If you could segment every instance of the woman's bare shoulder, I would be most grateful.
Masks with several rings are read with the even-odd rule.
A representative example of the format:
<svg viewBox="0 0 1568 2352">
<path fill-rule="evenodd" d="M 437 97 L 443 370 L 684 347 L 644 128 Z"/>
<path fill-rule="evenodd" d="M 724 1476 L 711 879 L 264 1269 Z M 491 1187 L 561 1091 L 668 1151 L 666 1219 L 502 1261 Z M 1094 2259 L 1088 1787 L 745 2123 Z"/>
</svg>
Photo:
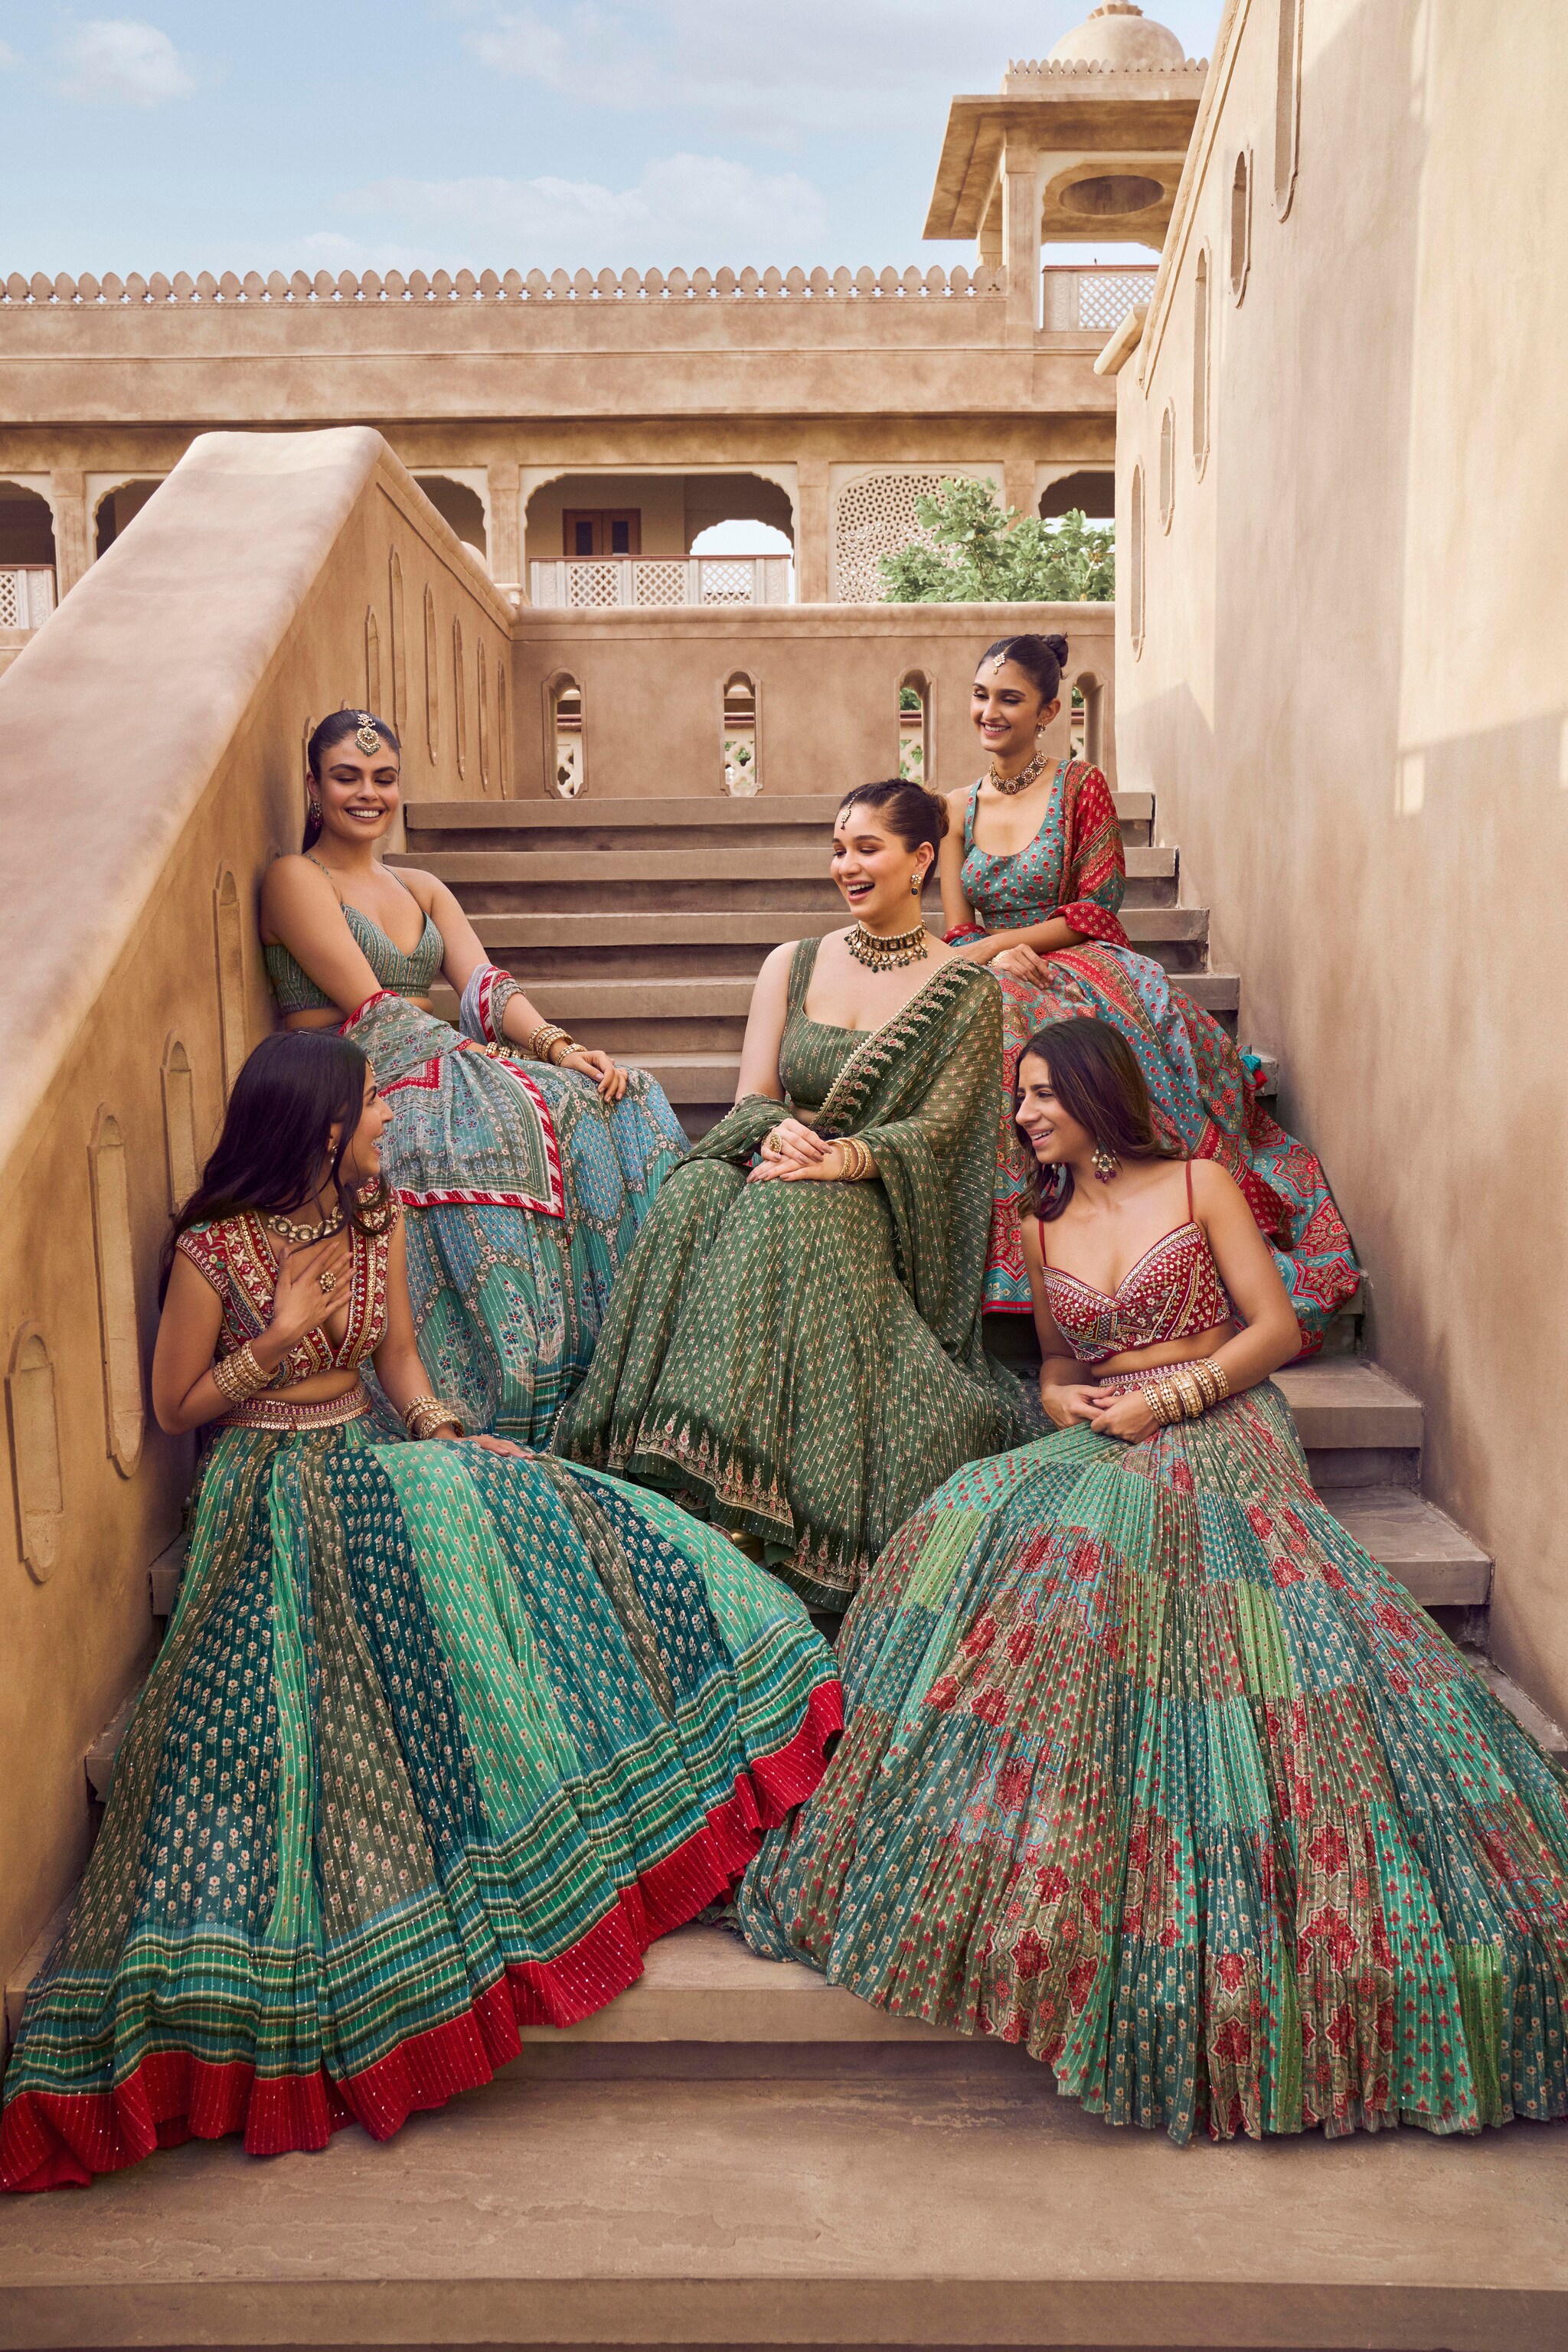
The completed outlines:
<svg viewBox="0 0 1568 2352">
<path fill-rule="evenodd" d="M 325 871 L 304 854 L 293 853 L 279 856 L 268 866 L 260 887 L 260 904 L 265 916 L 274 912 L 339 906 L 338 897 Z"/>
</svg>

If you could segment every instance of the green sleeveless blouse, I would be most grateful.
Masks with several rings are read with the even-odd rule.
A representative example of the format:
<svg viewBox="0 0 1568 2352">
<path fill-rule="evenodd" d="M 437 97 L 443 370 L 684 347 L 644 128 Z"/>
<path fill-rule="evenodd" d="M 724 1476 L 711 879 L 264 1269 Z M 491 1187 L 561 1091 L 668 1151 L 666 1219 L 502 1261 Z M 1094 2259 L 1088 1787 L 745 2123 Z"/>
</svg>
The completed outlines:
<svg viewBox="0 0 1568 2352">
<path fill-rule="evenodd" d="M 423 934 L 414 952 L 405 955 L 374 920 L 348 902 L 340 901 L 344 919 L 369 962 L 382 988 L 402 997 L 427 997 L 443 964 L 445 950 L 442 935 L 433 919 L 426 914 Z M 318 987 L 282 942 L 263 945 L 264 961 L 279 1006 L 284 1014 L 309 1009 L 334 1009 L 334 1001 Z"/>
</svg>

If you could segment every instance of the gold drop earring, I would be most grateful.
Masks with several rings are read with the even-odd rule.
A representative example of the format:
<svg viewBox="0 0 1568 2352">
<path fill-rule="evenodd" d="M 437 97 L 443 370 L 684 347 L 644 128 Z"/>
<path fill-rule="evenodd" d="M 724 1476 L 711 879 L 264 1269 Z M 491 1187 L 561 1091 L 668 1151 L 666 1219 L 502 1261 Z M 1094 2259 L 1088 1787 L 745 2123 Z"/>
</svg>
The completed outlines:
<svg viewBox="0 0 1568 2352">
<path fill-rule="evenodd" d="M 1102 1183 L 1110 1183 L 1119 1171 L 1121 1165 L 1120 1159 L 1113 1151 L 1103 1146 L 1096 1146 L 1091 1155 L 1091 1166 L 1096 1179 Z"/>
</svg>

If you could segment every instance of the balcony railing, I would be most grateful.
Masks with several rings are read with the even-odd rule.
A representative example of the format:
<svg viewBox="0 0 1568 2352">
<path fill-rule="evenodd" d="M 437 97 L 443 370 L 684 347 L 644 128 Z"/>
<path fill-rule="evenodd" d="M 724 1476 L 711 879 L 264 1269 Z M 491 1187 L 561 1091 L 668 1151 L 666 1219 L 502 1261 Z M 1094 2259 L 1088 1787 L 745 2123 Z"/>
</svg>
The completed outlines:
<svg viewBox="0 0 1568 2352">
<path fill-rule="evenodd" d="M 1043 270 L 1042 327 L 1047 331 L 1112 332 L 1131 308 L 1151 299 L 1156 276 L 1154 266 L 1114 265 L 1081 268 L 1068 265 L 1047 265 Z"/>
<path fill-rule="evenodd" d="M 793 559 L 774 554 L 672 557 L 573 558 L 529 563 L 531 601 L 537 607 L 588 611 L 603 609 L 740 605 L 782 605 L 791 602 Z"/>
<path fill-rule="evenodd" d="M 0 567 L 0 629 L 31 630 L 42 625 L 55 609 L 56 596 L 54 568 L 45 565 Z"/>
</svg>

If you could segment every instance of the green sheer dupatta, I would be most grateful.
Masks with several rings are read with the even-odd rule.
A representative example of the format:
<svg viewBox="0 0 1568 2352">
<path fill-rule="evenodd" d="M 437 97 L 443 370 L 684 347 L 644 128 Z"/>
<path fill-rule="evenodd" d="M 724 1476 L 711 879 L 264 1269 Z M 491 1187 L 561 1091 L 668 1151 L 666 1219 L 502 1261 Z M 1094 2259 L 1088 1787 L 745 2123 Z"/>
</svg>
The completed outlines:
<svg viewBox="0 0 1568 2352">
<path fill-rule="evenodd" d="M 857 1136 L 872 1150 L 893 1220 L 896 1271 L 920 1314 L 947 1353 L 980 1370 L 984 1362 L 980 1322 L 994 1165 L 986 1151 L 1000 1116 L 1003 999 L 997 982 L 983 967 L 956 956 L 942 964 L 898 1013 L 866 1037 L 845 1062 L 820 1109 L 806 1121 L 823 1133 Z M 773 1126 L 793 1113 L 789 1105 L 770 1097 L 747 1096 L 691 1150 L 690 1160 L 716 1159 L 746 1165 Z"/>
</svg>

